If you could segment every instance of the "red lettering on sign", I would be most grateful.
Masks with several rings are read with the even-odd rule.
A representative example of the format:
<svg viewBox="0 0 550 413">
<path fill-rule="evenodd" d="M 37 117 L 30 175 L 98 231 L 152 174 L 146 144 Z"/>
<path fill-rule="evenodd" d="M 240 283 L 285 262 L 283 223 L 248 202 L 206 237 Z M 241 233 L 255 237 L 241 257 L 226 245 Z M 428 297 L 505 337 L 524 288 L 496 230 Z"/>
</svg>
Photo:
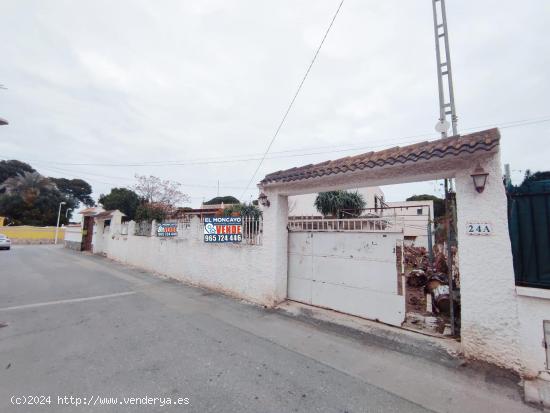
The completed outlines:
<svg viewBox="0 0 550 413">
<path fill-rule="evenodd" d="M 239 225 L 216 225 L 216 234 L 242 234 L 242 227 Z M 176 233 L 176 229 L 172 229 L 175 231 Z"/>
</svg>

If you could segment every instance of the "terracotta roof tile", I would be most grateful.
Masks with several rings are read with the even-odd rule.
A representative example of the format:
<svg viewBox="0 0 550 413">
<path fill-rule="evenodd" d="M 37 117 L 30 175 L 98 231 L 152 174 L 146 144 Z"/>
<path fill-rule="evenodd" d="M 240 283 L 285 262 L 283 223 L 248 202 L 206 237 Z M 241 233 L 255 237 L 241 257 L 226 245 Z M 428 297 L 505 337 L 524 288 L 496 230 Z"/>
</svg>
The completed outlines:
<svg viewBox="0 0 550 413">
<path fill-rule="evenodd" d="M 112 218 L 113 215 L 116 210 L 109 210 L 98 213 L 94 216 L 95 218 L 104 219 L 108 219 Z"/>
<path fill-rule="evenodd" d="M 370 152 L 315 164 L 283 170 L 266 175 L 260 184 L 264 185 L 279 182 L 288 182 L 304 180 L 311 178 L 345 173 L 360 170 L 398 164 L 407 164 L 434 158 L 441 158 L 454 157 L 466 153 L 473 153 L 483 151 L 490 151 L 499 145 L 500 135 L 499 130 L 495 128 L 466 135 L 460 135 L 432 141 L 426 141 L 402 147 L 395 147 L 376 152 Z"/>
<path fill-rule="evenodd" d="M 96 208 L 94 207 L 91 207 L 84 209 L 79 212 L 81 214 L 94 213 L 96 212 Z"/>
</svg>

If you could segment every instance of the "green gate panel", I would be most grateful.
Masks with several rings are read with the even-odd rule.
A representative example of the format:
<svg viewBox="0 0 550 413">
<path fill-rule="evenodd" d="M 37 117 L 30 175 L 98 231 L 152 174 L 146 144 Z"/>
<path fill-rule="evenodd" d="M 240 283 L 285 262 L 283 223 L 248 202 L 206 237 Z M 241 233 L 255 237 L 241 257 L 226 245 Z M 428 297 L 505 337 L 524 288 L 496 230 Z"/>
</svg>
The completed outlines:
<svg viewBox="0 0 550 413">
<path fill-rule="evenodd" d="M 508 195 L 509 229 L 513 256 L 515 276 L 517 285 L 542 288 L 550 288 L 550 181 L 539 181 L 517 188 L 509 188 Z"/>
</svg>

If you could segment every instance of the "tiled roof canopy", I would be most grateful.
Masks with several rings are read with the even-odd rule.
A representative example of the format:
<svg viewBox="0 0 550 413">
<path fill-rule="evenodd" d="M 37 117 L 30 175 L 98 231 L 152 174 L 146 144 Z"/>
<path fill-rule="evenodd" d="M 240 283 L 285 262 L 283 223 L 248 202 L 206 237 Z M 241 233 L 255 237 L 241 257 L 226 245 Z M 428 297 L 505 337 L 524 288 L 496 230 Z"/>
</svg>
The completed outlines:
<svg viewBox="0 0 550 413">
<path fill-rule="evenodd" d="M 95 218 L 102 219 L 109 219 L 113 217 L 113 213 L 117 210 L 108 210 L 99 213 L 95 215 Z"/>
<path fill-rule="evenodd" d="M 86 215 L 92 215 L 97 213 L 97 211 L 96 207 L 90 207 L 80 211 L 79 214 Z"/>
<path fill-rule="evenodd" d="M 318 177 L 398 164 L 407 164 L 425 160 L 456 157 L 463 154 L 472 154 L 477 152 L 490 151 L 499 145 L 500 135 L 499 130 L 495 128 L 466 135 L 460 135 L 432 141 L 427 141 L 402 147 L 396 147 L 376 152 L 370 152 L 354 156 L 337 159 L 276 172 L 266 175 L 260 184 L 267 185 L 274 183 L 298 181 Z"/>
</svg>

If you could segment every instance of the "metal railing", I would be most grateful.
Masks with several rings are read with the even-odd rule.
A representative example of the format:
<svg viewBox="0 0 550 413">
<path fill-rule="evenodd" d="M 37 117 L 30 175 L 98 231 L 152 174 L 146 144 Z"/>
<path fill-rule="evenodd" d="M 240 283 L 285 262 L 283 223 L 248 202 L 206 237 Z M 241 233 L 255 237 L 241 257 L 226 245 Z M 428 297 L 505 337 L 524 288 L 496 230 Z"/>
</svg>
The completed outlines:
<svg viewBox="0 0 550 413">
<path fill-rule="evenodd" d="M 388 217 L 364 218 L 360 217 L 356 218 L 340 219 L 336 219 L 320 217 L 289 217 L 287 229 L 292 232 L 301 232 L 301 231 L 316 232 L 403 232 L 404 222 L 403 217 Z"/>
<path fill-rule="evenodd" d="M 262 245 L 263 235 L 263 218 L 259 217 L 258 218 L 252 217 L 242 217 L 243 242 L 248 245 Z"/>
<path fill-rule="evenodd" d="M 191 229 L 191 221 L 190 217 L 186 216 L 187 217 L 180 218 L 174 221 L 170 221 L 177 223 L 177 228 L 178 234 L 182 234 L 183 232 L 188 231 Z"/>
<path fill-rule="evenodd" d="M 135 222 L 135 228 L 134 235 L 139 236 L 151 236 L 152 227 L 152 223 L 150 222 L 143 221 L 139 222 Z"/>
</svg>

